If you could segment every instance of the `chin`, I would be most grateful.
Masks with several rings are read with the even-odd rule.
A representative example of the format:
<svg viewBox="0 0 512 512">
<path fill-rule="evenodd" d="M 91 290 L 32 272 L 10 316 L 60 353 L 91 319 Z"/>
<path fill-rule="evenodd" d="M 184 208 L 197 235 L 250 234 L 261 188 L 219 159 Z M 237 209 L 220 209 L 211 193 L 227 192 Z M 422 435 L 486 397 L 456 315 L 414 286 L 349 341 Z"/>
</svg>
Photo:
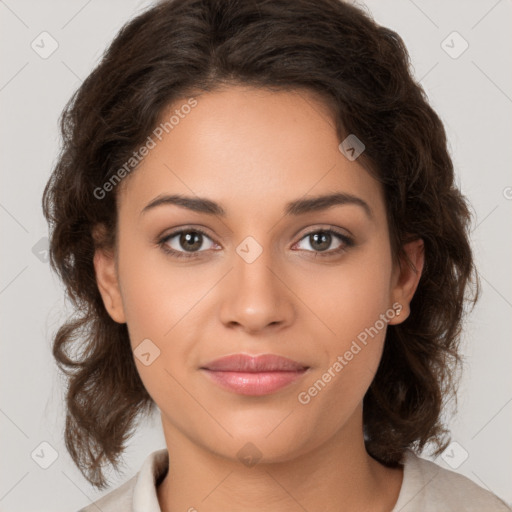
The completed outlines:
<svg viewBox="0 0 512 512">
<path fill-rule="evenodd" d="M 234 460 L 251 467 L 257 463 L 276 463 L 289 461 L 305 453 L 317 445 L 321 444 L 322 440 L 313 434 L 313 437 L 307 435 L 303 424 L 290 423 L 285 426 L 286 420 L 282 421 L 288 413 L 280 415 L 281 425 L 278 421 L 270 428 L 266 425 L 262 428 L 263 420 L 246 428 L 240 426 L 227 430 L 234 436 L 228 440 L 224 436 L 224 442 L 219 442 L 215 440 L 207 440 L 205 444 L 209 445 L 209 449 L 220 456 Z"/>
</svg>

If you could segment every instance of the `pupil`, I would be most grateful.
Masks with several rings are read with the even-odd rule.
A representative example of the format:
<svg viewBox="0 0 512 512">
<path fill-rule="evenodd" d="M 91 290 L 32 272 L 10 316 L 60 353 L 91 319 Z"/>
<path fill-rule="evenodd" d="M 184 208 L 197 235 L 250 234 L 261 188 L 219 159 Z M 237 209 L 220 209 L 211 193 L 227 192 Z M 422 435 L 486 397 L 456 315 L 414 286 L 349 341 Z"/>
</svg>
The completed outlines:
<svg viewBox="0 0 512 512">
<path fill-rule="evenodd" d="M 318 250 L 321 251 L 325 250 L 329 247 L 331 238 L 331 234 L 326 232 L 321 231 L 321 232 L 314 233 L 314 234 L 310 236 L 312 237 L 313 241 L 312 247 L 314 247 L 314 244 L 318 244 L 322 247 L 318 247 Z"/>
</svg>

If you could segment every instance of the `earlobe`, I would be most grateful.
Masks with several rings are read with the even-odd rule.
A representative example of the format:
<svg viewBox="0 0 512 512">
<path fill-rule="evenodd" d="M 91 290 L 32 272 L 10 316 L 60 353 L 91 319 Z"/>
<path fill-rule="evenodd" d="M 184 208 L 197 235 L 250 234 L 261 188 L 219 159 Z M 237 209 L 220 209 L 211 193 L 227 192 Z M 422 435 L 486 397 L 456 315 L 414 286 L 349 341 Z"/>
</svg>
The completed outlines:
<svg viewBox="0 0 512 512">
<path fill-rule="evenodd" d="M 403 249 L 405 257 L 401 259 L 400 264 L 397 268 L 397 274 L 392 292 L 392 298 L 393 308 L 398 314 L 388 323 L 393 324 L 398 324 L 406 320 L 410 313 L 410 303 L 418 286 L 422 274 L 424 263 L 424 243 L 422 239 L 418 239 L 404 244 Z"/>
<path fill-rule="evenodd" d="M 93 260 L 95 270 L 96 282 L 104 304 L 107 311 L 112 319 L 119 323 L 125 323 L 126 321 L 120 290 L 117 272 L 114 252 L 103 247 L 96 247 Z M 95 227 L 94 238 L 97 241 L 98 233 Z"/>
</svg>

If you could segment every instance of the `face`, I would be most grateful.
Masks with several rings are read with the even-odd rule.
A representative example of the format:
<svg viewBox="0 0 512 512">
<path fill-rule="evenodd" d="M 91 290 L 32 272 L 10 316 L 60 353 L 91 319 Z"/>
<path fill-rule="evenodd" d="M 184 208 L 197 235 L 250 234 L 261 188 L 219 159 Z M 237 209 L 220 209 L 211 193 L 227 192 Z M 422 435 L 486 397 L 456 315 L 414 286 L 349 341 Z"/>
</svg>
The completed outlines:
<svg viewBox="0 0 512 512">
<path fill-rule="evenodd" d="M 115 255 L 97 251 L 95 258 L 98 286 L 112 319 L 127 323 L 137 368 L 145 387 L 160 409 L 167 443 L 186 441 L 233 460 L 245 444 L 251 442 L 266 461 L 281 461 L 302 455 L 334 439 L 362 437 L 362 401 L 379 365 L 387 325 L 402 322 L 409 313 L 408 306 L 420 275 L 393 265 L 383 191 L 357 160 L 345 158 L 326 106 L 309 92 L 277 92 L 234 86 L 223 90 L 201 94 L 167 134 L 164 130 L 140 165 L 118 190 L 118 229 Z M 223 366 L 213 364 L 216 359 L 237 354 L 282 356 L 294 363 L 282 367 L 283 360 L 262 360 L 262 368 L 242 358 Z M 421 272 L 421 243 L 411 243 L 405 249 Z M 173 105 L 163 118 L 168 120 L 189 98 Z M 170 195 L 191 198 L 178 204 Z M 324 201 L 310 201 L 321 196 L 332 196 Z"/>
</svg>

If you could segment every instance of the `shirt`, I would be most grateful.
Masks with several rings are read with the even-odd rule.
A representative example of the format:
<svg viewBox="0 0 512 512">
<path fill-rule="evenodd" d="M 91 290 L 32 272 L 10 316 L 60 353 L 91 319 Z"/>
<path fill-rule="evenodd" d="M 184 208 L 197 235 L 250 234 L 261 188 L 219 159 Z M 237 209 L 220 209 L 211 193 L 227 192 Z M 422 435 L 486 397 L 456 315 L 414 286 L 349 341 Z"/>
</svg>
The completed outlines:
<svg viewBox="0 0 512 512">
<path fill-rule="evenodd" d="M 391 512 L 506 512 L 512 509 L 495 495 L 479 486 L 468 478 L 415 455 L 411 450 L 404 453 L 403 465 L 404 469 L 403 481 L 397 502 Z M 145 459 L 139 472 L 125 483 L 78 512 L 148 512 L 161 512 L 157 495 L 157 487 L 168 471 L 168 450 L 164 448 L 153 452 Z"/>
</svg>

